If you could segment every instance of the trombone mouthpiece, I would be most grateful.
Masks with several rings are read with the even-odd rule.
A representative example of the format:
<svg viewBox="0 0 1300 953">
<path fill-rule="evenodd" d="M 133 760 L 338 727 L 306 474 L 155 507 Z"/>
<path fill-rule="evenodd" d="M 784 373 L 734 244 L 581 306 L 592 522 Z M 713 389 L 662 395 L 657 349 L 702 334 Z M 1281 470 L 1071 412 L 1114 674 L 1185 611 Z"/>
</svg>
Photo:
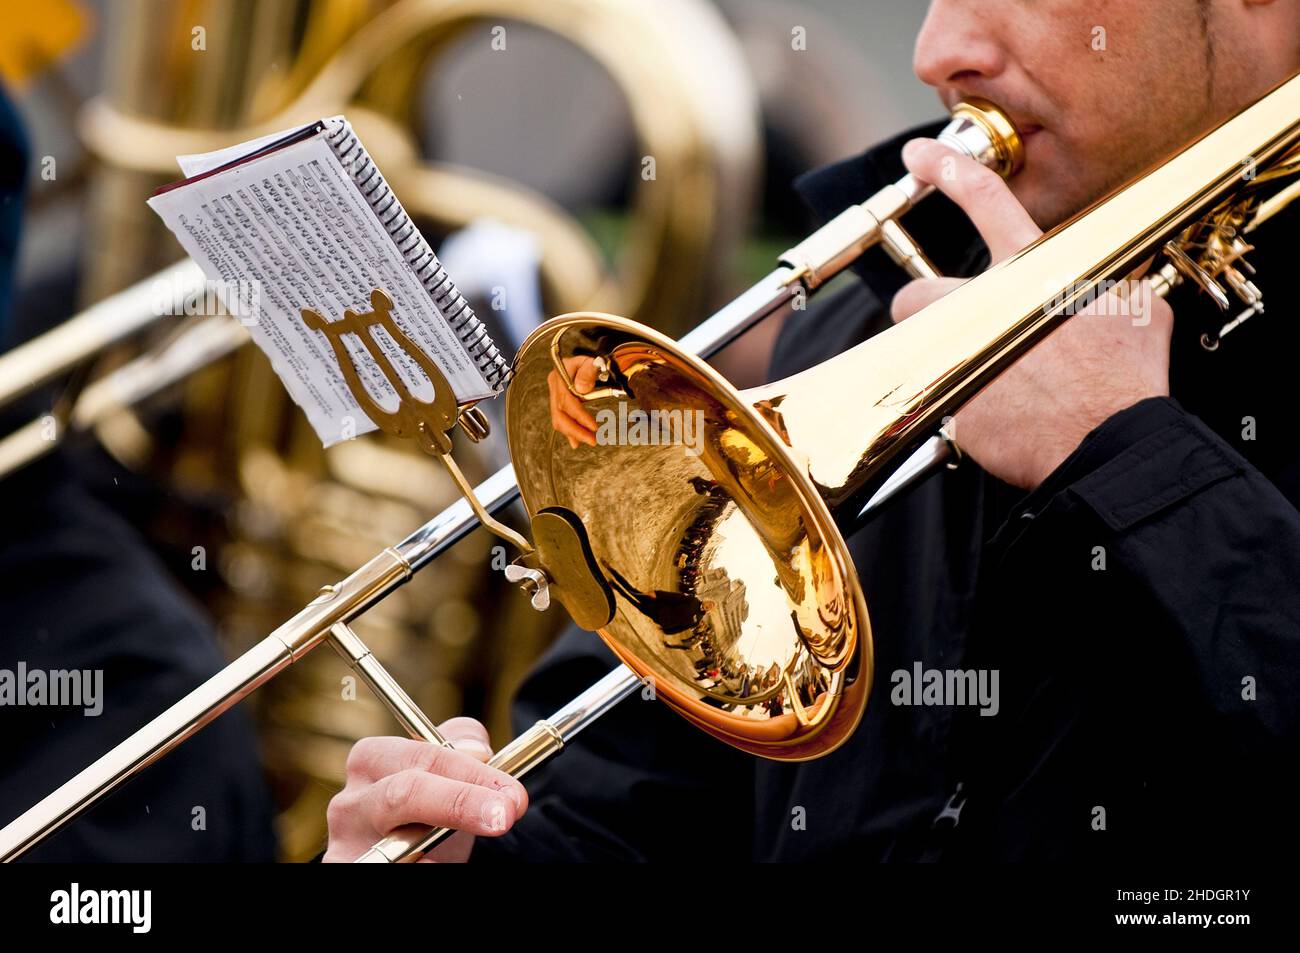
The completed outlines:
<svg viewBox="0 0 1300 953">
<path fill-rule="evenodd" d="M 975 96 L 956 103 L 952 110 L 952 120 L 939 134 L 938 139 L 953 148 L 964 153 L 992 169 L 1004 178 L 1009 178 L 1021 169 L 1024 159 L 1024 147 L 1020 134 L 1006 113 L 990 101 Z"/>
</svg>

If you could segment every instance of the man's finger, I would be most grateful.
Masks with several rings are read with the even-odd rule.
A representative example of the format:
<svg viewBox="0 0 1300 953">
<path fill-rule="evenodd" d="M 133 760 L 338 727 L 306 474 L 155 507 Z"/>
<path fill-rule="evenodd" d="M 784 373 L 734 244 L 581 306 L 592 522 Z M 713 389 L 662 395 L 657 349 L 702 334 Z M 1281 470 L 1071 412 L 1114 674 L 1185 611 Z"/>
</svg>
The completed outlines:
<svg viewBox="0 0 1300 953">
<path fill-rule="evenodd" d="M 483 836 L 497 836 L 505 832 L 524 811 L 513 798 L 483 786 L 415 770 L 407 770 L 387 777 L 371 786 L 363 796 L 362 813 L 377 833 L 384 834 L 411 823 L 450 828 Z"/>
<path fill-rule="evenodd" d="M 896 323 L 903 321 L 965 283 L 965 279 L 948 277 L 933 279 L 916 279 L 907 284 L 896 293 L 891 304 L 891 319 Z"/>
<path fill-rule="evenodd" d="M 437 747 L 425 742 L 403 737 L 380 736 L 363 738 L 354 745 L 349 756 L 347 767 L 349 774 L 371 779 L 375 779 L 413 765 L 416 757 L 427 747 Z M 486 761 L 492 754 L 486 728 L 472 718 L 459 717 L 444 721 L 439 727 L 439 732 L 456 749 L 481 761 Z"/>
<path fill-rule="evenodd" d="M 552 406 L 552 425 L 554 429 L 569 440 L 571 447 L 575 449 L 579 442 L 595 446 L 596 442 L 594 433 L 565 413 L 561 402 Z"/>
<path fill-rule="evenodd" d="M 439 732 L 455 749 L 485 762 L 491 758 L 492 752 L 490 738 L 486 728 L 482 723 L 473 718 L 461 716 L 445 720 L 438 727 Z"/>
<path fill-rule="evenodd" d="M 595 444 L 594 434 L 598 426 L 598 422 L 592 413 L 587 409 L 585 404 L 580 398 L 569 392 L 561 386 L 561 397 L 560 408 L 563 413 L 578 424 L 584 431 L 589 431 L 592 438 L 590 443 Z"/>
<path fill-rule="evenodd" d="M 579 441 L 593 446 L 596 444 L 595 433 L 599 424 L 581 399 L 569 392 L 558 374 L 553 371 L 548 376 L 548 384 L 553 428 L 567 437 L 573 446 Z"/>
<path fill-rule="evenodd" d="M 438 772 L 453 771 L 455 776 L 478 783 L 490 777 L 508 777 L 485 766 L 492 753 L 485 740 L 476 735 L 467 735 L 445 727 L 448 723 L 444 723 L 443 734 L 453 746 L 449 749 L 439 745 L 407 738 L 391 737 L 364 738 L 354 746 L 349 756 L 347 768 L 349 776 L 373 781 L 409 767 Z"/>
<path fill-rule="evenodd" d="M 903 162 L 917 178 L 933 185 L 960 207 L 974 224 L 990 251 L 991 259 L 995 263 L 1021 250 L 1043 234 L 998 174 L 970 158 L 951 149 L 932 139 L 916 139 L 908 142 L 903 149 Z"/>
</svg>

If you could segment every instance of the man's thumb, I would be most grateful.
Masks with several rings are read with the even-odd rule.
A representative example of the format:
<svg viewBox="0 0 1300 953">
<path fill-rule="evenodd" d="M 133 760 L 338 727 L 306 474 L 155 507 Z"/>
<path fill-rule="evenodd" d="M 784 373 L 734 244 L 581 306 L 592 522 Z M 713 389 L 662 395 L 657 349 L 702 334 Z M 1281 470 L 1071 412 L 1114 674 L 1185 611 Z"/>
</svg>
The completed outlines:
<svg viewBox="0 0 1300 953">
<path fill-rule="evenodd" d="M 566 360 L 567 368 L 572 378 L 574 389 L 578 394 L 586 394 L 593 390 L 598 378 L 599 370 L 595 360 L 588 356 L 577 356 Z"/>
</svg>

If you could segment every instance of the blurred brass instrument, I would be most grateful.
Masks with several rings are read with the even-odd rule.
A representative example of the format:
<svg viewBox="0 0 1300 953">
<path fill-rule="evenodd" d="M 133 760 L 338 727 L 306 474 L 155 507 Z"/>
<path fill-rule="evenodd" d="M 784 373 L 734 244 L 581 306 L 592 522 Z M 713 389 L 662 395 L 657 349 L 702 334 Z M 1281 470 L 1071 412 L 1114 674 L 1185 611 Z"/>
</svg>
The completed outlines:
<svg viewBox="0 0 1300 953">
<path fill-rule="evenodd" d="M 629 320 L 591 311 L 560 316 L 537 328 L 520 349 L 506 400 L 506 425 L 513 461 L 440 515 L 336 584 L 249 652 L 0 831 L 0 855 L 15 858 L 318 645 L 331 641 L 414 736 L 440 742 L 437 732 L 349 629 L 350 623 L 480 522 L 520 495 L 532 524 L 509 573 L 539 608 L 555 598 L 582 626 L 595 629 L 624 664 L 592 689 L 498 753 L 492 763 L 519 775 L 542 762 L 613 704 L 644 686 L 701 729 L 753 755 L 791 761 L 820 757 L 846 741 L 861 720 L 872 679 L 872 639 L 864 597 L 842 537 L 944 456 L 925 441 L 938 424 L 1110 282 L 1129 278 L 1154 256 L 1164 256 L 1152 282 L 1158 291 L 1191 280 L 1229 309 L 1234 295 L 1253 314 L 1263 301 L 1243 259 L 1246 234 L 1296 198 L 1300 171 L 1300 79 L 1298 75 L 1113 194 L 914 316 L 818 367 L 779 382 L 740 393 L 701 360 L 757 322 L 800 303 L 866 250 L 880 243 L 910 274 L 928 276 L 935 271 L 901 226 L 901 217 L 933 190 L 910 176 L 852 207 L 784 255 L 775 271 L 678 342 Z M 556 381 L 572 390 L 565 360 L 583 355 L 600 362 L 601 386 L 579 397 L 593 412 L 658 413 L 700 420 L 699 448 L 624 439 L 574 449 L 551 428 L 548 389 Z M 1007 177 L 1023 156 L 1017 133 L 996 106 L 973 102 L 959 105 L 941 139 Z M 373 863 L 412 860 L 448 833 L 410 828 L 392 833 L 360 859 Z M 887 468 L 919 445 L 898 475 Z"/>
<path fill-rule="evenodd" d="M 153 183 L 175 177 L 174 155 L 206 151 L 344 109 L 414 216 L 449 232 L 485 216 L 523 227 L 539 237 L 541 281 L 548 299 L 566 311 L 580 306 L 619 311 L 668 330 L 709 301 L 741 234 L 753 197 L 758 147 L 757 103 L 739 52 L 716 13 L 696 0 L 674 0 L 656 13 L 614 0 L 405 0 L 364 21 L 365 5 L 338 0 L 295 4 L 312 18 L 291 74 L 278 83 L 256 86 L 253 77 L 289 56 L 290 10 L 233 3 L 180 12 L 146 0 L 131 0 L 114 10 L 111 47 L 137 57 L 110 69 L 109 94 L 89 103 L 79 120 L 88 147 L 128 180 L 112 182 L 112 190 L 147 194 Z M 629 234 L 612 269 L 583 228 L 545 197 L 501 177 L 422 160 L 403 123 L 424 68 L 473 29 L 500 22 L 519 23 L 567 38 L 606 69 L 627 101 L 642 150 L 657 161 L 655 179 L 636 178 Z M 193 264 L 185 260 L 133 285 L 127 296 L 101 302 L 57 329 L 0 357 L 0 406 L 173 316 L 154 305 L 160 284 L 182 299 L 203 280 Z M 73 392 L 54 409 L 59 434 L 84 430 L 242 346 L 248 336 L 221 320 L 169 340 L 78 400 Z M 151 116 L 172 108 L 151 70 L 181 26 L 187 45 L 191 21 L 198 19 L 223 32 L 248 14 L 266 49 L 261 60 L 244 49 L 225 70 L 249 102 L 219 88 L 221 78 L 188 74 L 202 129 Z M 34 424 L 0 442 L 0 477 L 57 445 Z M 126 249 L 95 264 L 92 284 L 117 290 L 128 281 L 123 264 L 141 241 L 120 229 L 102 237 Z M 710 98 L 692 94 L 699 58 L 711 63 Z M 159 225 L 137 208 L 133 231 L 155 237 Z"/>
</svg>

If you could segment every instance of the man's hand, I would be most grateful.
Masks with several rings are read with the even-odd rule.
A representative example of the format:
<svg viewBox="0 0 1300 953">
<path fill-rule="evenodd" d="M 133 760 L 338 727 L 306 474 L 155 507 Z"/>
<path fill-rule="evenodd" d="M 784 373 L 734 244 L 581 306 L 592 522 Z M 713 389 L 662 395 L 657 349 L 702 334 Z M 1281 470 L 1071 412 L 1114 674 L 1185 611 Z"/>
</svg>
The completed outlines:
<svg viewBox="0 0 1300 953">
<path fill-rule="evenodd" d="M 414 823 L 457 830 L 421 862 L 466 862 L 476 836 L 499 836 L 509 829 L 528 807 L 527 793 L 518 781 L 484 763 L 492 756 L 485 727 L 470 718 L 453 718 L 438 727 L 454 748 L 397 737 L 364 738 L 354 746 L 348 760 L 346 787 L 330 801 L 327 813 L 329 841 L 323 862 L 351 862 L 394 829 Z"/>
<path fill-rule="evenodd" d="M 553 370 L 547 375 L 553 428 L 566 437 L 574 450 L 581 442 L 595 447 L 598 424 L 595 418 L 580 399 L 568 390 L 557 371 Z M 564 359 L 564 366 L 578 394 L 587 394 L 593 390 L 598 376 L 598 369 L 595 359 L 589 356 L 574 356 Z"/>
<path fill-rule="evenodd" d="M 1136 295 L 1137 283 L 1130 283 L 1135 292 L 1130 302 L 1121 302 L 1111 293 L 1069 319 L 964 406 L 956 416 L 953 436 L 960 448 L 989 473 L 1013 486 L 1032 491 L 1069 456 L 1089 432 L 1114 414 L 1148 397 L 1169 395 L 1169 356 L 1173 314 L 1168 305 L 1145 289 Z M 902 158 L 913 175 L 934 185 L 965 211 L 984 239 L 995 263 L 1017 252 L 1041 236 L 1041 232 L 998 174 L 932 140 L 914 140 L 905 147 Z M 892 319 L 902 321 L 963 283 L 959 278 L 913 281 L 898 292 L 892 304 Z"/>
</svg>

